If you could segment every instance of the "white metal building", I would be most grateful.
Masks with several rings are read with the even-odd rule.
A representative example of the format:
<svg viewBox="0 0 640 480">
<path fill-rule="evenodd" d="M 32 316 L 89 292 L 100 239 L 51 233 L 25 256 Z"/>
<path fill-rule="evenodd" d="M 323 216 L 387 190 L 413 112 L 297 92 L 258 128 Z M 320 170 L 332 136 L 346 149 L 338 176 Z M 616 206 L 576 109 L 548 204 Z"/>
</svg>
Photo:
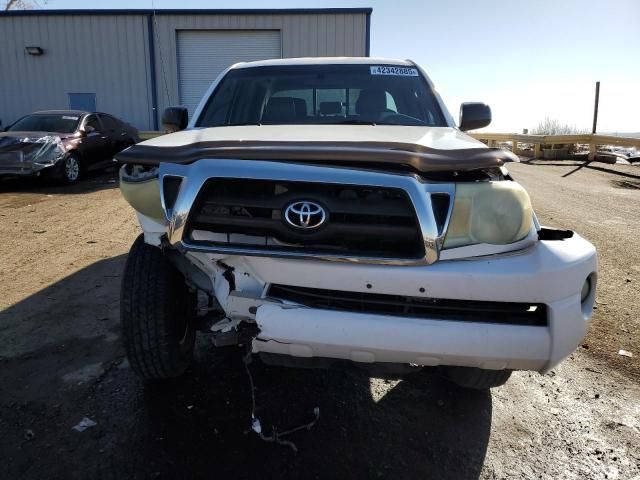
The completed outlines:
<svg viewBox="0 0 640 480">
<path fill-rule="evenodd" d="M 0 12 L 0 118 L 5 126 L 21 116 L 36 110 L 76 108 L 112 113 L 142 130 L 157 129 L 162 110 L 167 106 L 183 104 L 192 112 L 211 81 L 228 66 L 236 62 L 285 57 L 324 56 L 369 56 L 371 8 L 345 9 L 241 10 L 42 10 Z"/>
</svg>

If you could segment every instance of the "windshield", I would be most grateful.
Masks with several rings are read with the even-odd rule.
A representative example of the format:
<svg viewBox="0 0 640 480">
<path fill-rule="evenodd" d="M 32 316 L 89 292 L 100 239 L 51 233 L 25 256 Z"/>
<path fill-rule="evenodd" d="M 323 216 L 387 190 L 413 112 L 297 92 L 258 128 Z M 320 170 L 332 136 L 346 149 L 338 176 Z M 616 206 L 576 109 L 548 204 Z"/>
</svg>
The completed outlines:
<svg viewBox="0 0 640 480">
<path fill-rule="evenodd" d="M 8 131 L 33 131 L 44 132 L 71 133 L 75 131 L 80 117 L 79 115 L 67 114 L 35 114 L 26 116 L 19 120 L 8 129 Z"/>
<path fill-rule="evenodd" d="M 448 126 L 434 94 L 426 80 L 412 67 L 361 65 L 330 65 L 326 64 L 243 68 L 232 70 L 224 77 L 205 106 L 196 123 L 195 127 L 268 124 L 376 124 L 426 126 Z"/>
</svg>

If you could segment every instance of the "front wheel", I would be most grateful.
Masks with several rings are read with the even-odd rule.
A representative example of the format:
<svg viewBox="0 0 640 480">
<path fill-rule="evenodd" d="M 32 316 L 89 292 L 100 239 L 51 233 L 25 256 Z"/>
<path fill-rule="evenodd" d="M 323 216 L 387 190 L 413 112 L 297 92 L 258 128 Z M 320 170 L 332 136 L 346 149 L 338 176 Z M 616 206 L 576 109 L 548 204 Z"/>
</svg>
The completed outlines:
<svg viewBox="0 0 640 480">
<path fill-rule="evenodd" d="M 195 339 L 194 319 L 196 312 L 196 293 L 190 291 L 183 277 L 159 248 L 146 244 L 141 234 L 133 244 L 127 259 L 121 290 L 121 321 L 125 348 L 130 365 L 133 371 L 146 380 L 174 378 L 183 374 L 192 361 Z"/>
<path fill-rule="evenodd" d="M 64 156 L 53 168 L 53 176 L 55 180 L 61 183 L 70 185 L 76 183 L 80 180 L 82 173 L 80 158 L 77 153 L 71 152 Z"/>
<path fill-rule="evenodd" d="M 447 379 L 460 387 L 469 389 L 484 390 L 504 385 L 510 377 L 512 372 L 511 370 L 489 370 L 469 367 L 449 366 L 444 368 L 444 374 Z"/>
</svg>

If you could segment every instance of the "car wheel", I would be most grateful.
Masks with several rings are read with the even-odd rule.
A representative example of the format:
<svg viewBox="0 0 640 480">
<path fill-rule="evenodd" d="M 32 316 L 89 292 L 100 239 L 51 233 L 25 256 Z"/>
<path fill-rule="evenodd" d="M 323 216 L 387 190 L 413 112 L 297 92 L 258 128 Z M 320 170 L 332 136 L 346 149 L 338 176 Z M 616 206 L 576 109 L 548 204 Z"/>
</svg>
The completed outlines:
<svg viewBox="0 0 640 480">
<path fill-rule="evenodd" d="M 477 368 L 453 366 L 444 367 L 444 375 L 449 380 L 460 387 L 470 389 L 483 390 L 504 385 L 510 377 L 512 372 L 511 370 L 488 370 Z"/>
<path fill-rule="evenodd" d="M 125 348 L 132 371 L 147 380 L 174 378 L 183 374 L 192 361 L 195 339 L 194 322 L 197 304 L 197 294 L 189 290 L 184 278 L 159 248 L 146 244 L 141 234 L 134 243 L 128 255 L 121 287 L 121 321 Z"/>
<path fill-rule="evenodd" d="M 79 156 L 75 153 L 68 153 L 68 154 L 56 164 L 52 172 L 55 180 L 61 183 L 68 184 L 75 184 L 81 179 L 82 169 Z"/>
</svg>

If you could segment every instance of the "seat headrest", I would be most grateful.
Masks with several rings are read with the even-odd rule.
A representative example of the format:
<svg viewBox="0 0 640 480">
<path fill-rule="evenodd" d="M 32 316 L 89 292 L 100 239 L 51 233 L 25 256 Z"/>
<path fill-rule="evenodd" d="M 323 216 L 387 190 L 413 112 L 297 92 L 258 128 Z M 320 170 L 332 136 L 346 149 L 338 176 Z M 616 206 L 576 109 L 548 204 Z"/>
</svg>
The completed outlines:
<svg viewBox="0 0 640 480">
<path fill-rule="evenodd" d="M 320 114 L 325 115 L 334 115 L 342 113 L 342 103 L 338 101 L 329 101 L 325 102 L 320 102 L 319 106 L 319 110 Z"/>
<path fill-rule="evenodd" d="M 268 102 L 263 113 L 262 121 L 266 123 L 292 123 L 297 120 L 305 118 L 307 113 L 306 103 L 303 99 L 291 97 L 272 97 Z"/>
<path fill-rule="evenodd" d="M 386 110 L 386 95 L 384 91 L 380 89 L 362 89 L 355 105 L 356 114 L 357 113 L 361 115 L 372 114 L 377 114 Z"/>
</svg>

